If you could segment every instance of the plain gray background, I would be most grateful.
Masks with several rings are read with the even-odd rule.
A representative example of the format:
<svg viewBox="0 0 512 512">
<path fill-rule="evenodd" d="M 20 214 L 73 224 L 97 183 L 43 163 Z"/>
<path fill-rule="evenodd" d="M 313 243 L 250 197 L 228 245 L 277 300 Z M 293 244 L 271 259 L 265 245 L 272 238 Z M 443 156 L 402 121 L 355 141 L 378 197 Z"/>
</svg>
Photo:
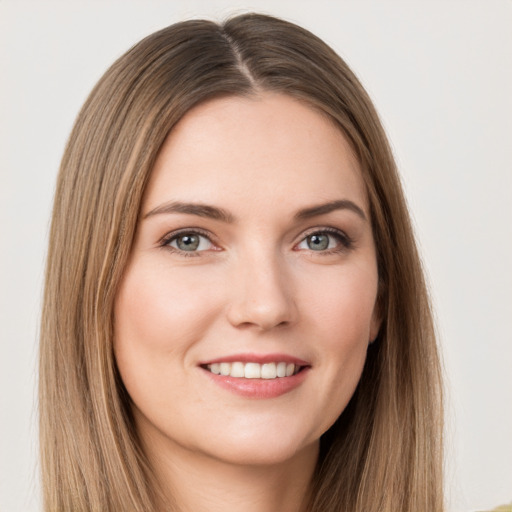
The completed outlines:
<svg viewBox="0 0 512 512">
<path fill-rule="evenodd" d="M 0 451 L 0 510 L 4 512 L 30 512 L 39 510 L 37 463 L 37 416 L 35 400 L 38 321 L 49 217 L 55 178 L 63 148 L 74 119 L 88 92 L 113 60 L 148 33 L 179 20 L 194 17 L 222 19 L 231 14 L 251 10 L 278 15 L 307 27 L 332 45 L 354 69 L 373 98 L 390 137 L 404 181 L 431 286 L 447 375 L 447 487 L 450 512 L 481 510 L 512 500 L 512 92 L 512 2 L 505 0 L 457 1 L 326 1 L 198 1 L 13 1 L 0 0 Z"/>
</svg>

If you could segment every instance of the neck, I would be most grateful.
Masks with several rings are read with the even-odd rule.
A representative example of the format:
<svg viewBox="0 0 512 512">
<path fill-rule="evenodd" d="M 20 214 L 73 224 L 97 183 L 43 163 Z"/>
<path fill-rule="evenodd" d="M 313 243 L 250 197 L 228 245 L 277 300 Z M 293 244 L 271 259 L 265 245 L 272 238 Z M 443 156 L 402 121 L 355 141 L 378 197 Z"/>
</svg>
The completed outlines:
<svg viewBox="0 0 512 512">
<path fill-rule="evenodd" d="M 303 450 L 287 461 L 268 464 L 248 465 L 234 464 L 195 453 L 191 453 L 182 447 L 173 447 L 172 456 L 167 457 L 161 452 L 157 454 L 148 453 L 164 495 L 159 510 L 168 512 L 173 504 L 172 510 L 182 512 L 224 512 L 230 510 L 242 510 L 246 512 L 306 512 L 311 488 L 311 484 L 318 454 L 318 445 L 313 445 Z"/>
</svg>

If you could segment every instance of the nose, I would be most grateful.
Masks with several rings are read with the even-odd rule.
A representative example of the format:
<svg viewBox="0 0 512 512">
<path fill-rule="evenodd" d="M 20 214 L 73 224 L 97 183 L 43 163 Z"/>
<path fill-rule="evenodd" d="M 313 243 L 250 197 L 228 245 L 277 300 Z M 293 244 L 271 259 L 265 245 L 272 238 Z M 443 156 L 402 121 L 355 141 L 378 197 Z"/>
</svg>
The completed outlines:
<svg viewBox="0 0 512 512">
<path fill-rule="evenodd" d="M 276 257 L 247 258 L 243 263 L 239 264 L 232 283 L 231 301 L 228 307 L 228 321 L 237 328 L 253 328 L 263 331 L 267 331 L 274 328 L 293 324 L 297 320 L 298 312 L 293 291 L 292 280 L 282 262 Z"/>
</svg>

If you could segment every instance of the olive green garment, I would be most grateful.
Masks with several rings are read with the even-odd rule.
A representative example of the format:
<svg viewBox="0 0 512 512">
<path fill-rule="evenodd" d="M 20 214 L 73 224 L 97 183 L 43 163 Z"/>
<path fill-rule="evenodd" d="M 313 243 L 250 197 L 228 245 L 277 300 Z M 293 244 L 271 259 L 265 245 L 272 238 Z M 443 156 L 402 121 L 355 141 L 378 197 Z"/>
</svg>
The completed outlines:
<svg viewBox="0 0 512 512">
<path fill-rule="evenodd" d="M 496 508 L 489 512 L 512 512 L 512 502 L 511 504 L 505 505 L 500 506 Z"/>
</svg>

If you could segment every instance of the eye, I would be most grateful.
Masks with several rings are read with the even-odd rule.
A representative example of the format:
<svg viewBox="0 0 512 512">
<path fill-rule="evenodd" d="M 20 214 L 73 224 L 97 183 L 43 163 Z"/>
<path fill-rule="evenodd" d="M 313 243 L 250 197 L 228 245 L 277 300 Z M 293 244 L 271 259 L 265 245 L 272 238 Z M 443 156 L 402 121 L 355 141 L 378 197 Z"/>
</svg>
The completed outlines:
<svg viewBox="0 0 512 512">
<path fill-rule="evenodd" d="M 199 252 L 208 250 L 213 248 L 213 244 L 207 236 L 196 232 L 183 232 L 169 236 L 166 240 L 163 241 L 163 245 L 184 252 Z"/>
<path fill-rule="evenodd" d="M 351 244 L 351 240 L 346 235 L 341 232 L 335 231 L 324 231 L 315 232 L 308 235 L 297 245 L 297 249 L 302 250 L 309 250 L 317 252 L 336 252 L 336 250 L 341 250 L 350 248 Z"/>
</svg>

